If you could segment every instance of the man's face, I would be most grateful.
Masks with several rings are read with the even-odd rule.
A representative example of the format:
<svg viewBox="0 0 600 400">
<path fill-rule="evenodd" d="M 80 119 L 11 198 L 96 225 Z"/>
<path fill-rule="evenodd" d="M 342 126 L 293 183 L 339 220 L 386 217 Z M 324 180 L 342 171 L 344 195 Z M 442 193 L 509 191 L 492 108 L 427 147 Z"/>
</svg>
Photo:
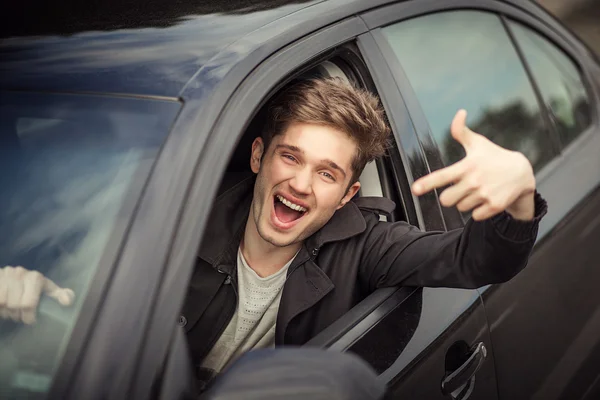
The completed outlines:
<svg viewBox="0 0 600 400">
<path fill-rule="evenodd" d="M 347 203 L 361 187 L 357 181 L 348 189 L 352 175 L 351 163 L 357 150 L 357 145 L 348 135 L 335 129 L 318 125 L 299 123 L 292 123 L 285 132 L 274 137 L 266 151 L 263 147 L 262 139 L 258 138 L 253 142 L 251 165 L 253 171 L 258 174 L 255 186 L 252 207 L 252 215 L 254 223 L 261 238 L 274 246 L 283 247 L 303 241 L 325 225 L 337 210 Z"/>
</svg>

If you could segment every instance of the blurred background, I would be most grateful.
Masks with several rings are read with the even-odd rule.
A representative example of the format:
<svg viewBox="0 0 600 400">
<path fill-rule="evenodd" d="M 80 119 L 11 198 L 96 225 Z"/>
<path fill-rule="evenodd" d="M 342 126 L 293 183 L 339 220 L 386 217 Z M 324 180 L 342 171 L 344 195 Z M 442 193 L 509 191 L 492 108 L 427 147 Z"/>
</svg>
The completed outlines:
<svg viewBox="0 0 600 400">
<path fill-rule="evenodd" d="M 581 38 L 600 56 L 600 0 L 536 0 L 543 6 L 551 12 L 557 17 Z"/>
</svg>

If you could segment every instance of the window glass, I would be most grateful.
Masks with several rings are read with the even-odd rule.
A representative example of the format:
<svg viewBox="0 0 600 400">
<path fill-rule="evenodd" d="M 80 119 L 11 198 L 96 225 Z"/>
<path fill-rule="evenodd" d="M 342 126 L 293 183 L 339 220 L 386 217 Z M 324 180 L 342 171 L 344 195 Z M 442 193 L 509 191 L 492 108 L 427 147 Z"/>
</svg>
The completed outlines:
<svg viewBox="0 0 600 400">
<path fill-rule="evenodd" d="M 156 101 L 105 97 L 22 93 L 0 93 L 0 216 L 0 266 L 11 265 L 39 271 L 61 287 L 75 290 L 74 305 L 62 308 L 55 300 L 43 295 L 36 321 L 31 325 L 14 322 L 5 315 L 0 316 L 0 398 L 42 398 L 50 385 L 105 248 L 116 223 L 126 224 L 129 216 L 122 213 L 123 201 L 134 182 L 144 182 L 180 105 L 176 102 Z"/>
<path fill-rule="evenodd" d="M 493 14 L 474 11 L 455 11 L 428 15 L 383 28 L 383 32 L 400 62 L 420 102 L 446 165 L 456 162 L 464 156 L 464 150 L 451 136 L 449 126 L 456 112 L 463 107 L 468 111 L 467 123 L 471 129 L 486 136 L 503 147 L 520 151 L 526 155 L 537 170 L 550 160 L 554 154 L 535 94 L 522 64 L 499 18 Z"/>
<path fill-rule="evenodd" d="M 571 59 L 554 45 L 537 33 L 515 22 L 511 22 L 510 26 L 522 50 L 554 123 L 559 133 L 562 142 L 565 146 L 586 129 L 591 123 L 591 110 L 587 95 L 578 69 Z"/>
</svg>

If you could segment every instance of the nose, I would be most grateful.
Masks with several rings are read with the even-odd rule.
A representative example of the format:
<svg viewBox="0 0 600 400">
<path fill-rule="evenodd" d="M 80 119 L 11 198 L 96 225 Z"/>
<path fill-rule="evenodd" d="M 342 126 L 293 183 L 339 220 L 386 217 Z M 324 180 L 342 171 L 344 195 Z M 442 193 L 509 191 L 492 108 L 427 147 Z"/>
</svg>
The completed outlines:
<svg viewBox="0 0 600 400">
<path fill-rule="evenodd" d="M 289 182 L 291 189 L 299 195 L 310 195 L 312 188 L 312 174 L 309 168 L 304 168 L 297 171 L 293 178 Z"/>
</svg>

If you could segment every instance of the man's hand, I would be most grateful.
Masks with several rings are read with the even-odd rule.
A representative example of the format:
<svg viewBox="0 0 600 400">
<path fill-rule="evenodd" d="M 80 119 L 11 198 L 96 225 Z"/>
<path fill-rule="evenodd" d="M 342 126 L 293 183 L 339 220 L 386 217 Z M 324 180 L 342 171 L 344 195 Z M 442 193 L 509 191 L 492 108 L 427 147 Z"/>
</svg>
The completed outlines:
<svg viewBox="0 0 600 400">
<path fill-rule="evenodd" d="M 17 267 L 7 266 L 0 269 L 0 319 L 11 319 L 17 322 L 21 321 L 26 324 L 33 324 L 36 319 L 37 307 L 39 303 L 42 292 L 64 306 L 68 306 L 72 304 L 75 294 L 71 289 L 65 289 L 61 288 L 38 272 L 28 270 L 20 266 Z"/>
<path fill-rule="evenodd" d="M 505 210 L 514 218 L 521 220 L 532 220 L 535 212 L 534 195 L 536 185 L 532 166 L 525 156 L 521 153 L 505 149 L 493 143 L 485 137 L 470 130 L 465 124 L 467 114 L 465 110 L 460 110 L 453 119 L 451 127 L 452 136 L 466 149 L 466 157 L 453 165 L 436 171 L 416 181 L 411 188 L 417 197 L 437 188 L 451 185 L 440 194 L 440 203 L 447 207 L 456 206 L 462 212 L 472 211 L 473 220 L 485 220 Z"/>
</svg>

